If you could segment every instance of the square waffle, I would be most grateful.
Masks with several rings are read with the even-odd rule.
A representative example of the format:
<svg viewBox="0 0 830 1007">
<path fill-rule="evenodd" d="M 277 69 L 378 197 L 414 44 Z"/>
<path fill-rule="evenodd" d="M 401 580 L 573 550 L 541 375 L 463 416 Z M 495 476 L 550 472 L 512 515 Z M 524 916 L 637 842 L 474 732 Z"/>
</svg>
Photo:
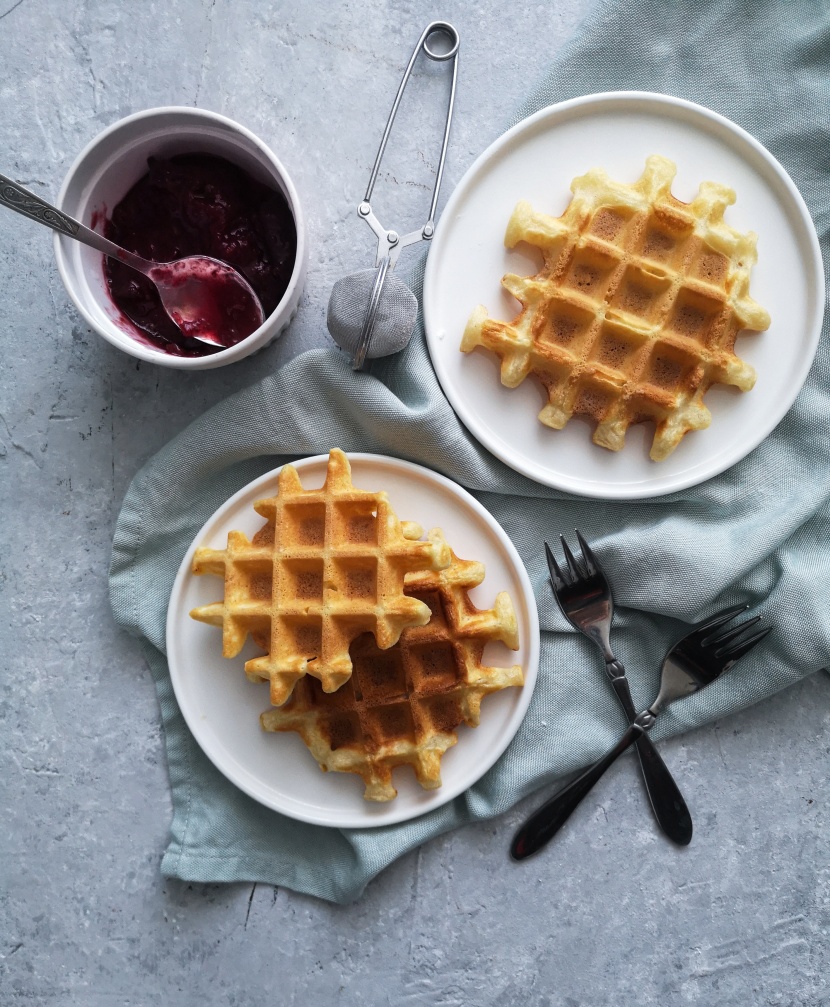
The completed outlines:
<svg viewBox="0 0 830 1007">
<path fill-rule="evenodd" d="M 192 565 L 195 574 L 211 573 L 224 578 L 224 600 L 191 610 L 192 618 L 223 628 L 223 656 L 237 656 L 249 634 L 268 653 L 245 662 L 248 679 L 270 681 L 271 702 L 277 707 L 288 699 L 297 681 L 307 674 L 318 678 L 327 693 L 340 688 L 353 672 L 348 647 L 355 638 L 368 631 L 382 651 L 396 643 L 405 627 L 425 625 L 431 616 L 428 604 L 404 594 L 404 577 L 408 572 L 439 569 L 450 564 L 450 550 L 438 532 L 430 533 L 429 542 L 413 541 L 422 534 L 418 527 L 399 522 L 385 493 L 361 491 L 352 485 L 349 461 L 340 449 L 330 451 L 325 483 L 320 490 L 305 490 L 294 467 L 285 465 L 278 476 L 278 495 L 255 502 L 254 509 L 268 521 L 251 541 L 240 531 L 229 532 L 226 549 L 198 548 Z"/>
<path fill-rule="evenodd" d="M 387 801 L 397 796 L 391 773 L 396 766 L 411 764 L 422 787 L 433 790 L 441 785 L 440 766 L 441 755 L 457 741 L 456 729 L 462 722 L 472 727 L 479 723 L 481 700 L 486 694 L 523 683 L 522 667 L 485 667 L 481 660 L 487 642 L 499 640 L 515 651 L 518 647 L 517 620 L 507 592 L 498 593 L 492 610 L 480 611 L 472 603 L 467 592 L 484 580 L 484 565 L 462 560 L 453 555 L 451 565 L 442 571 L 407 574 L 405 594 L 430 608 L 429 624 L 404 630 L 396 647 L 381 651 L 370 634 L 363 634 L 352 643 L 353 675 L 338 691 L 327 695 L 316 681 L 308 677 L 297 683 L 291 698 L 283 707 L 263 712 L 260 722 L 266 731 L 297 731 L 324 770 L 356 773 L 364 779 L 366 800 Z"/>
<path fill-rule="evenodd" d="M 648 157 L 643 175 L 632 186 L 612 181 L 604 171 L 595 168 L 571 183 L 573 198 L 562 217 L 554 218 L 534 211 L 528 202 L 519 202 L 509 222 L 505 242 L 508 248 L 525 241 L 542 251 L 545 263 L 538 274 L 526 278 L 507 273 L 501 284 L 523 304 L 520 314 L 510 323 L 489 319 L 483 306 L 474 309 L 460 344 L 465 353 L 480 345 L 495 353 L 501 362 L 501 382 L 512 389 L 533 373 L 545 388 L 548 401 L 539 414 L 540 422 L 561 430 L 574 415 L 590 416 L 596 423 L 593 442 L 614 451 L 621 449 L 630 424 L 650 420 L 656 427 L 650 454 L 655 462 L 667 458 L 688 431 L 706 428 L 712 419 L 702 397 L 714 382 L 749 390 L 754 386 L 755 371 L 734 354 L 735 339 L 742 329 L 766 330 L 770 315 L 749 297 L 750 271 L 757 259 L 755 233 L 740 234 L 723 221 L 724 209 L 736 199 L 732 189 L 705 181 L 691 204 L 682 203 L 670 194 L 677 167 L 668 159 L 655 155 Z"/>
</svg>

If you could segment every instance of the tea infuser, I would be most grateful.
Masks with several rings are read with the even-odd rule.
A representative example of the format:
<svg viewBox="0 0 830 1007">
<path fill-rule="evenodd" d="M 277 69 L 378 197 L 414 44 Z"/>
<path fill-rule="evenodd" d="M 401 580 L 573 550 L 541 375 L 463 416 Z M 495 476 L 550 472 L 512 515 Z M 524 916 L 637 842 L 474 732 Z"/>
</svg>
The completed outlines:
<svg viewBox="0 0 830 1007">
<path fill-rule="evenodd" d="M 375 268 L 356 272 L 338 280 L 333 287 L 328 306 L 327 325 L 332 336 L 341 348 L 352 355 L 352 368 L 359 371 L 366 360 L 391 354 L 404 348 L 411 337 L 417 315 L 417 301 L 411 290 L 397 277 L 391 276 L 403 248 L 421 241 L 431 241 L 435 231 L 435 214 L 446 155 L 454 104 L 460 39 L 457 30 L 448 22 L 434 21 L 427 26 L 414 49 L 397 92 L 382 138 L 364 198 L 357 208 L 358 215 L 370 226 L 378 241 Z M 427 57 L 438 62 L 453 60 L 452 80 L 442 146 L 427 222 L 419 229 L 402 236 L 394 230 L 386 230 L 373 213 L 370 201 L 382 159 L 402 96 L 417 57 L 422 49 Z M 432 36 L 444 35 L 451 44 L 447 52 L 436 52 L 429 44 Z"/>
</svg>

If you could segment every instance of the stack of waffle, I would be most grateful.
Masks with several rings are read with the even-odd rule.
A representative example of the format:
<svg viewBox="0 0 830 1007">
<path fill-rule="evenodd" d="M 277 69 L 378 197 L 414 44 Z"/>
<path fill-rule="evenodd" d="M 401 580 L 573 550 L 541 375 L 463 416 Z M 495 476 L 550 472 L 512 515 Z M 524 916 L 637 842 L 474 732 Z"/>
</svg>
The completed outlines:
<svg viewBox="0 0 830 1007">
<path fill-rule="evenodd" d="M 192 618 L 223 628 L 223 655 L 237 656 L 249 634 L 266 654 L 244 664 L 251 681 L 269 681 L 272 707 L 260 717 L 264 730 L 298 732 L 323 769 L 355 773 L 364 779 L 366 800 L 385 801 L 396 796 L 391 769 L 410 763 L 422 787 L 440 787 L 440 756 L 457 741 L 456 728 L 462 723 L 477 725 L 482 696 L 522 681 L 521 667 L 491 668 L 481 665 L 485 643 L 498 640 L 515 650 L 518 646 L 515 612 L 507 593 L 498 594 L 492 611 L 477 610 L 466 593 L 485 578 L 482 564 L 457 559 L 437 528 L 423 542 L 421 527 L 397 519 L 385 494 L 364 492 L 353 487 L 347 457 L 337 448 L 330 453 L 326 482 L 320 490 L 305 490 L 291 465 L 280 471 L 277 495 L 254 505 L 267 522 L 250 542 L 242 532 L 230 532 L 226 550 L 197 549 L 193 563 L 194 573 L 212 573 L 224 578 L 224 600 L 192 610 Z"/>
</svg>

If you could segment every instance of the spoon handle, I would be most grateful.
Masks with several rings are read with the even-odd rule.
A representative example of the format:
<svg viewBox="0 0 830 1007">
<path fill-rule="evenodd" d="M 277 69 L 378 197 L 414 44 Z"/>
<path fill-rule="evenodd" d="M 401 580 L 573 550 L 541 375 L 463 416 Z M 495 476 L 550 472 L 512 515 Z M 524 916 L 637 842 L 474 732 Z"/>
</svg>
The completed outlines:
<svg viewBox="0 0 830 1007">
<path fill-rule="evenodd" d="M 4 175 L 0 174 L 0 204 L 69 236 L 76 237 L 81 225 L 75 220 L 44 201 L 39 197 Z"/>
<path fill-rule="evenodd" d="M 620 740 L 602 759 L 595 763 L 538 809 L 524 824 L 515 835 L 510 851 L 513 860 L 522 860 L 537 852 L 553 838 L 579 804 L 614 761 L 634 743 L 643 733 L 643 727 L 636 723 L 632 723 Z"/>
<path fill-rule="evenodd" d="M 77 240 L 111 257 L 118 259 L 135 268 L 146 275 L 155 264 L 122 248 L 63 212 L 6 176 L 0 174 L 0 204 L 34 221 L 45 225 L 60 233 Z"/>
</svg>

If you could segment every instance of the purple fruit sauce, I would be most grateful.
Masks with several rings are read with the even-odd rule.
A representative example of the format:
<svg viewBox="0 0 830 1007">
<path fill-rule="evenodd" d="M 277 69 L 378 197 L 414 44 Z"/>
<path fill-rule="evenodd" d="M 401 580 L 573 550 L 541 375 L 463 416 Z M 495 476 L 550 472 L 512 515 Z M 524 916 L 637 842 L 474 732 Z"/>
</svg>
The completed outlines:
<svg viewBox="0 0 830 1007">
<path fill-rule="evenodd" d="M 161 263 L 193 255 L 207 255 L 226 262 L 243 275 L 258 296 L 266 319 L 274 310 L 288 287 L 296 259 L 297 239 L 294 218 L 283 194 L 258 182 L 231 162 L 213 155 L 194 153 L 165 159 L 151 158 L 148 162 L 149 170 L 114 208 L 103 229 L 108 238 L 143 257 Z M 151 345 L 172 355 L 193 357 L 216 353 L 223 348 L 207 345 L 183 334 L 165 311 L 153 282 L 117 260 L 104 257 L 104 271 L 112 300 Z M 238 305 L 221 301 L 230 288 L 218 283 L 210 321 L 225 345 L 232 345 L 251 331 L 245 318 L 222 328 L 222 310 L 238 311 Z"/>
</svg>

